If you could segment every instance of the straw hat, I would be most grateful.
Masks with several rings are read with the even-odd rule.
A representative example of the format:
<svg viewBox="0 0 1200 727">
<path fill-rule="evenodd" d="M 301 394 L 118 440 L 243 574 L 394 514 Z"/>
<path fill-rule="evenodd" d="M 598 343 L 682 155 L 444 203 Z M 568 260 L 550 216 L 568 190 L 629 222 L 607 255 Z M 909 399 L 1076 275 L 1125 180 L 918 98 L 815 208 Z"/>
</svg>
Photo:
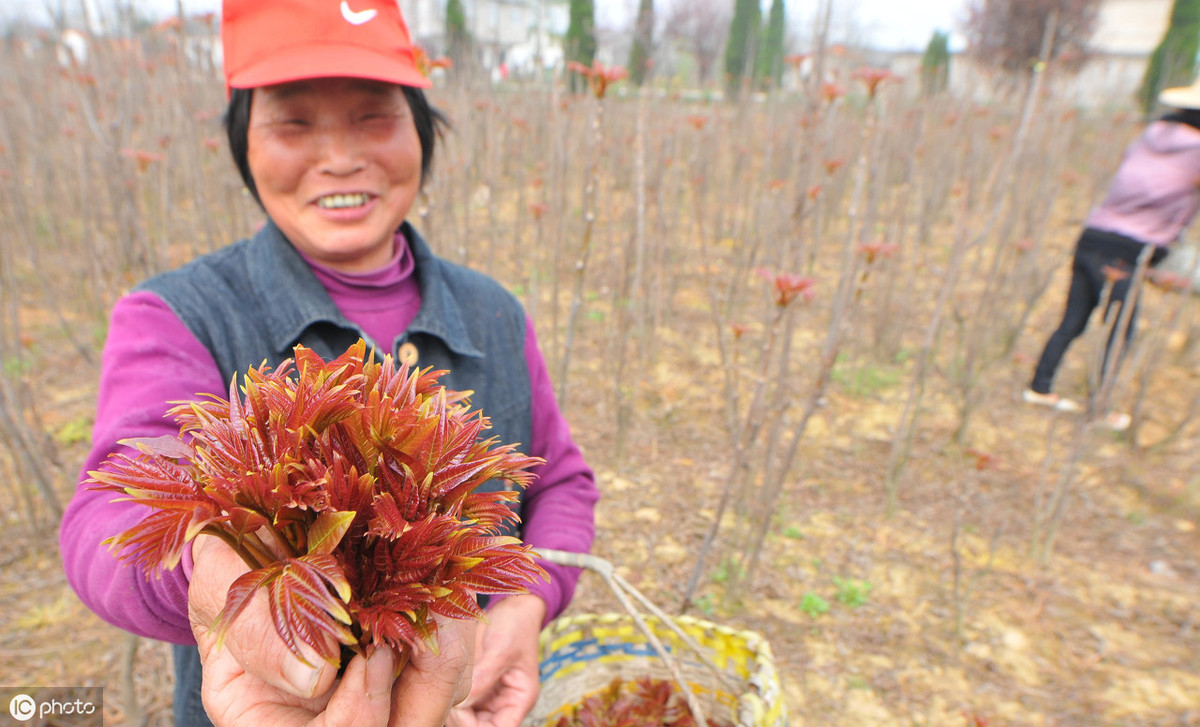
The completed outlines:
<svg viewBox="0 0 1200 727">
<path fill-rule="evenodd" d="M 1163 105 L 1181 109 L 1200 109 L 1200 78 L 1190 86 L 1164 89 L 1159 96 L 1159 102 Z"/>
</svg>

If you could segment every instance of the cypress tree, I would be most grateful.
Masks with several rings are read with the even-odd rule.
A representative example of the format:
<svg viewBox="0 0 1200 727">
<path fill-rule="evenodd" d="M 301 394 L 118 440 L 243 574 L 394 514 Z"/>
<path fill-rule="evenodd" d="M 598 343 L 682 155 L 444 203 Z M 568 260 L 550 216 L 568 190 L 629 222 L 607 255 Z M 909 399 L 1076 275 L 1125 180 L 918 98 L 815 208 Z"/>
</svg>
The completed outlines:
<svg viewBox="0 0 1200 727">
<path fill-rule="evenodd" d="M 923 54 L 921 76 L 922 90 L 925 95 L 933 95 L 945 90 L 948 84 L 950 57 L 948 47 L 948 34 L 942 31 L 935 30 Z"/>
<path fill-rule="evenodd" d="M 464 68 L 468 64 L 471 44 L 471 40 L 467 26 L 466 15 L 461 0 L 448 0 L 446 6 L 445 30 L 446 34 L 447 53 L 457 68 Z"/>
<path fill-rule="evenodd" d="M 1195 71 L 1197 53 L 1200 48 L 1200 0 L 1174 0 L 1167 29 L 1162 40 L 1151 56 L 1137 97 L 1143 112 L 1148 115 L 1154 110 L 1160 90 L 1168 87 L 1190 85 Z"/>
<path fill-rule="evenodd" d="M 648 76 L 649 64 L 653 50 L 654 5 L 653 0 L 640 0 L 633 41 L 628 64 L 629 68 L 630 80 L 635 84 L 640 87 Z"/>
<path fill-rule="evenodd" d="M 753 73 L 761 24 L 761 10 L 758 0 L 735 0 L 735 6 L 725 53 L 726 92 L 729 98 L 736 98 L 740 93 L 744 80 Z"/>
<path fill-rule="evenodd" d="M 593 65 L 596 49 L 596 42 L 594 26 L 594 4 L 592 0 L 570 0 L 569 9 L 569 23 L 566 36 L 566 59 L 588 66 Z M 586 81 L 578 74 L 573 73 L 569 75 L 571 91 L 578 92 L 586 89 Z"/>
<path fill-rule="evenodd" d="M 783 0 L 772 0 L 763 34 L 757 63 L 758 69 L 757 75 L 763 87 L 770 89 L 777 87 L 782 77 L 784 50 L 785 18 L 785 9 Z"/>
</svg>

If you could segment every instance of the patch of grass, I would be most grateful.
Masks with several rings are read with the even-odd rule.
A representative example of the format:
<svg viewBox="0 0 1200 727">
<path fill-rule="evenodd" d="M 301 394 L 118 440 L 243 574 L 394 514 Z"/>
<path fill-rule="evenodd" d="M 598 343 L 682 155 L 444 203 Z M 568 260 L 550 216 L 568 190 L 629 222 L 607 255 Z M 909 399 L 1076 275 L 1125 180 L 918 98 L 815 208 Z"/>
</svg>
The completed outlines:
<svg viewBox="0 0 1200 727">
<path fill-rule="evenodd" d="M 844 579 L 833 575 L 833 580 L 837 590 L 835 597 L 837 601 L 851 608 L 857 608 L 869 602 L 869 595 L 872 589 L 872 585 L 869 581 L 852 579 Z"/>
<path fill-rule="evenodd" d="M 857 367 L 851 368 L 840 365 L 834 368 L 831 374 L 833 381 L 848 395 L 855 398 L 864 398 L 872 396 L 897 385 L 901 379 L 900 373 L 891 369 L 874 365 L 869 362 Z"/>
<path fill-rule="evenodd" d="M 79 416 L 67 422 L 56 431 L 54 436 L 57 442 L 63 446 L 69 446 L 81 442 L 85 442 L 89 440 L 92 424 L 91 416 Z"/>
<path fill-rule="evenodd" d="M 21 378 L 33 369 L 33 362 L 27 359 L 9 358 L 4 360 L 2 365 L 0 365 L 0 370 L 5 377 L 12 379 L 17 379 Z"/>
<path fill-rule="evenodd" d="M 710 594 L 705 594 L 693 600 L 694 606 L 707 618 L 712 618 L 715 614 L 715 598 Z"/>
<path fill-rule="evenodd" d="M 803 539 L 805 536 L 799 527 L 795 525 L 789 525 L 782 531 L 782 535 L 787 538 L 798 540 Z"/>
<path fill-rule="evenodd" d="M 741 567 L 734 558 L 726 558 L 714 570 L 711 577 L 714 582 L 722 584 L 726 583 L 734 576 L 741 576 Z"/>
<path fill-rule="evenodd" d="M 20 632 L 35 631 L 67 622 L 76 616 L 70 596 L 64 592 L 55 601 L 48 603 L 36 603 L 31 605 L 13 621 L 12 625 L 15 631 Z"/>
<path fill-rule="evenodd" d="M 828 601 L 819 595 L 811 591 L 805 593 L 800 602 L 799 609 L 814 619 L 828 612 L 831 607 Z"/>
</svg>

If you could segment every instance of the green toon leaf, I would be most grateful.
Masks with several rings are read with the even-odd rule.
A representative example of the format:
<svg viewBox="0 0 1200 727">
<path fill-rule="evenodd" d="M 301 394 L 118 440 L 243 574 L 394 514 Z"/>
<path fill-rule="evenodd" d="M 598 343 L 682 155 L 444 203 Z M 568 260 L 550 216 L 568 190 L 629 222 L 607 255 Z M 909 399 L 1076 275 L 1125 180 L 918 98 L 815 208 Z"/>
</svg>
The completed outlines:
<svg viewBox="0 0 1200 727">
<path fill-rule="evenodd" d="M 327 555 L 333 552 L 351 526 L 356 516 L 355 511 L 327 511 L 320 514 L 308 529 L 308 555 Z"/>
</svg>

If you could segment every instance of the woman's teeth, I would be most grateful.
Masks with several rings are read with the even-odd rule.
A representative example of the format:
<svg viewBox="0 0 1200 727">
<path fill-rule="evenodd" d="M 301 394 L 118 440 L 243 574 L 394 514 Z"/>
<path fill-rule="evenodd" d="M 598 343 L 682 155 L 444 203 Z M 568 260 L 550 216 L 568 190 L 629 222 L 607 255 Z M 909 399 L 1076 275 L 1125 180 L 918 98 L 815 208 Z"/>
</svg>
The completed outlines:
<svg viewBox="0 0 1200 727">
<path fill-rule="evenodd" d="M 336 209 L 358 207 L 366 204 L 369 198 L 366 194 L 359 193 L 357 194 L 339 194 L 326 196 L 319 198 L 318 205 L 323 208 L 330 209 Z"/>
</svg>

